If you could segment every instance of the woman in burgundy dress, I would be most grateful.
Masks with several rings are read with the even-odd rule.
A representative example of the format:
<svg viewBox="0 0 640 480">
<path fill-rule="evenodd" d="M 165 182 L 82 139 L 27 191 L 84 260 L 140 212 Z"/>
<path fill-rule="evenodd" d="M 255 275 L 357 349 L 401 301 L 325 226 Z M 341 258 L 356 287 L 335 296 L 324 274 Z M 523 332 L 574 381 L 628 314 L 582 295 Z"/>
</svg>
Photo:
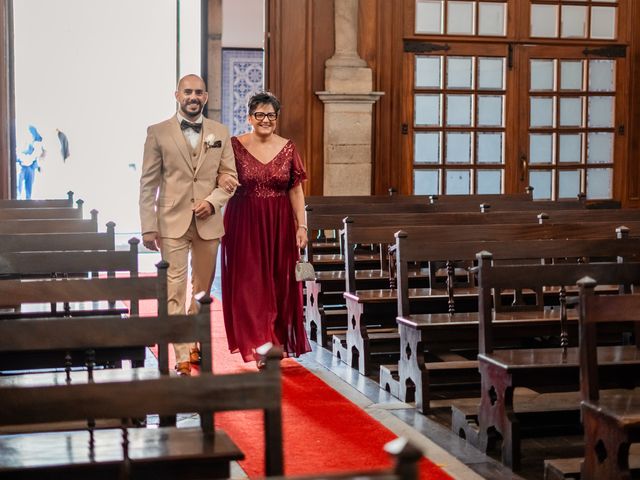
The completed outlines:
<svg viewBox="0 0 640 480">
<path fill-rule="evenodd" d="M 248 119 L 253 128 L 251 132 L 232 139 L 239 182 L 235 195 L 228 202 L 224 216 L 225 233 L 221 245 L 222 305 L 230 352 L 240 352 L 246 362 L 256 360 L 255 349 L 268 342 L 281 347 L 286 355 L 297 356 L 311 350 L 304 328 L 301 283 L 296 281 L 294 271 L 300 248 L 304 248 L 308 242 L 304 211 L 304 196 L 301 183 L 306 177 L 302 162 L 294 143 L 274 133 L 280 108 L 280 102 L 271 93 L 259 93 L 250 98 Z M 229 177 L 222 181 L 228 183 L 234 180 Z"/>
</svg>

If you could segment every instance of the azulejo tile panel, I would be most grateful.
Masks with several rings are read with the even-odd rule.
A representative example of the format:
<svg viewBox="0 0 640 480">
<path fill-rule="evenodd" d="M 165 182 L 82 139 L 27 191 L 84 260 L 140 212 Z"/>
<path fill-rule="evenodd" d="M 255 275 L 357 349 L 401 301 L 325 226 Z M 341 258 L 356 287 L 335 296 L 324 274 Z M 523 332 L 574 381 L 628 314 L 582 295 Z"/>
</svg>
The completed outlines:
<svg viewBox="0 0 640 480">
<path fill-rule="evenodd" d="M 247 103 L 251 95 L 264 89 L 263 73 L 264 59 L 264 53 L 262 49 L 240 49 L 222 48 L 222 121 L 230 130 L 232 135 L 238 135 L 246 132 L 250 129 L 247 120 Z"/>
</svg>

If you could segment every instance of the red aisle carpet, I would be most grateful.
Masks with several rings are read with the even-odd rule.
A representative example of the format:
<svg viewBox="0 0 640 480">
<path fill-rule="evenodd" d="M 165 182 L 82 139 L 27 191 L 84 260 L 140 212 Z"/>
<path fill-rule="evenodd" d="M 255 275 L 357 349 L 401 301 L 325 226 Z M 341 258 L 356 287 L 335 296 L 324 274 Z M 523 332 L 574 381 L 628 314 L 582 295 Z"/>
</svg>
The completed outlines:
<svg viewBox="0 0 640 480">
<path fill-rule="evenodd" d="M 283 383 L 283 396 L 282 400 L 285 466 L 285 475 L 298 475 L 384 469 L 391 467 L 391 459 L 383 450 L 383 444 L 395 438 L 394 434 L 362 410 L 292 359 L 284 359 L 282 363 Z M 227 433 L 245 454 L 246 460 L 240 462 L 241 467 L 252 478 L 264 476 L 264 450 L 262 413 L 257 411 L 241 411 L 216 414 L 216 425 Z M 215 299 L 212 310 L 213 365 L 216 373 L 255 371 L 255 363 L 244 364 L 239 354 L 230 354 L 227 346 L 220 302 Z M 432 462 L 425 458 L 420 463 L 420 478 L 433 480 L 452 479 L 445 472 Z M 142 305 L 141 311 L 151 310 Z M 174 357 L 171 348 L 169 356 Z"/>
</svg>

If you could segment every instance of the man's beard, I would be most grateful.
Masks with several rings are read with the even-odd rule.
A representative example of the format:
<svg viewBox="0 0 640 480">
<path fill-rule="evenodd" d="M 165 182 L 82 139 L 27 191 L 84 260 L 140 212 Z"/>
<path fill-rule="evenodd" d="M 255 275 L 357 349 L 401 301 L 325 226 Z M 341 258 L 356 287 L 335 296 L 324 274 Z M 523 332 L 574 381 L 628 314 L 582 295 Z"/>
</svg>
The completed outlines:
<svg viewBox="0 0 640 480">
<path fill-rule="evenodd" d="M 202 110 L 202 106 L 201 102 L 197 101 L 193 102 L 191 102 L 187 104 L 182 105 L 182 103 L 180 108 L 183 115 L 189 118 L 196 118 L 201 114 Z M 198 109 L 196 112 L 192 112 L 188 110 L 188 107 L 193 104 L 198 105 Z"/>
</svg>

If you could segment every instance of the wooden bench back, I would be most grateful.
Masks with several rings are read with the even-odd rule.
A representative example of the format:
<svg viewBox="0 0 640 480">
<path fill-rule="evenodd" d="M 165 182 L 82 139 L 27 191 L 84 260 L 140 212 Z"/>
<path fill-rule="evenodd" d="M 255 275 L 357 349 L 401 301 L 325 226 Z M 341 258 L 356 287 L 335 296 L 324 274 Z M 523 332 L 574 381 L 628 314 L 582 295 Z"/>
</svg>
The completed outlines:
<svg viewBox="0 0 640 480">
<path fill-rule="evenodd" d="M 0 252 L 58 251 L 77 250 L 115 250 L 115 222 L 108 222 L 106 225 L 106 232 L 66 233 L 36 233 L 0 234 Z"/>
<path fill-rule="evenodd" d="M 596 403 L 599 399 L 599 387 L 596 331 L 598 323 L 613 322 L 633 322 L 634 326 L 636 347 L 640 348 L 640 295 L 635 294 L 629 295 L 595 295 L 596 284 L 608 281 L 602 276 L 593 276 L 589 274 L 577 281 L 580 291 L 580 306 L 579 310 L 580 334 L 580 374 L 581 394 L 583 402 Z M 627 264 L 613 265 L 611 268 L 621 283 L 640 283 L 636 270 Z"/>
<path fill-rule="evenodd" d="M 493 351 L 492 319 L 493 303 L 493 292 L 511 289 L 521 290 L 528 289 L 538 291 L 544 287 L 563 287 L 575 285 L 577 281 L 585 276 L 599 279 L 600 283 L 610 285 L 640 284 L 640 263 L 636 262 L 614 263 L 607 262 L 599 263 L 571 263 L 544 265 L 494 265 L 491 253 L 485 251 L 477 254 L 478 265 L 479 303 L 479 318 L 480 322 L 479 343 L 479 351 L 485 354 Z M 599 254 L 617 254 L 614 250 L 617 240 L 611 243 L 610 252 L 603 251 Z M 632 253 L 637 254 L 637 249 Z"/>
<path fill-rule="evenodd" d="M 0 208 L 0 220 L 17 220 L 40 219 L 79 219 L 83 218 L 83 213 L 81 208 L 65 207 L 48 207 L 44 208 Z"/>
<path fill-rule="evenodd" d="M 0 199 L 0 208 L 38 208 L 61 207 L 73 207 L 74 203 L 73 200 L 74 192 L 70 191 L 67 194 L 67 198 L 53 199 L 32 199 L 28 200 L 8 199 Z"/>
<path fill-rule="evenodd" d="M 0 224 L 0 234 L 37 233 L 61 233 L 84 232 L 98 232 L 97 214 L 97 210 L 91 210 L 91 219 L 41 219 L 3 220 Z"/>
<path fill-rule="evenodd" d="M 129 251 L 121 251 L 106 250 L 98 251 L 58 251 L 44 252 L 40 251 L 26 252 L 0 252 L 0 275 L 13 276 L 42 276 L 65 275 L 106 272 L 108 276 L 113 277 L 117 271 L 129 272 L 129 276 L 138 277 L 138 264 L 137 260 L 139 239 L 135 238 L 129 240 Z"/>
</svg>

